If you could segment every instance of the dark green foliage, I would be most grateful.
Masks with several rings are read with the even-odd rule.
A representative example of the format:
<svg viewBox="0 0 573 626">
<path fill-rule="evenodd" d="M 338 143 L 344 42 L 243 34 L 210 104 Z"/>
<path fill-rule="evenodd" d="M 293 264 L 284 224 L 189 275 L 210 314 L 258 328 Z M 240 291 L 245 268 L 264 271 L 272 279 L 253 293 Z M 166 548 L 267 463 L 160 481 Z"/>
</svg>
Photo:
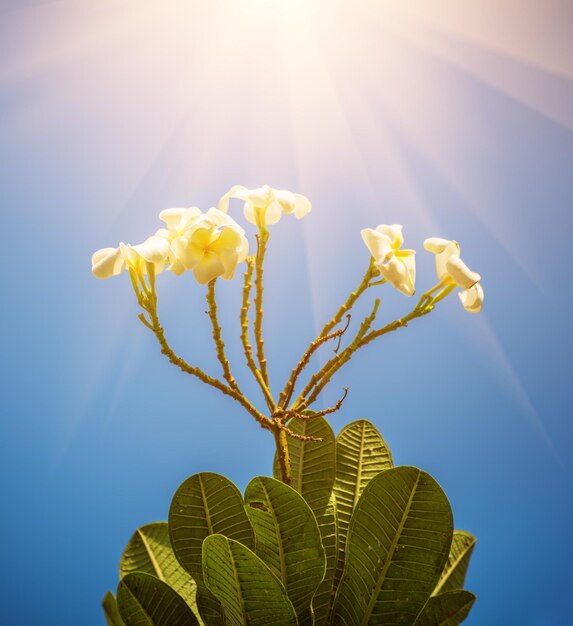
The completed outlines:
<svg viewBox="0 0 573 626">
<path fill-rule="evenodd" d="M 470 559 L 476 542 L 476 538 L 468 532 L 457 530 L 454 533 L 450 553 L 439 582 L 434 591 L 434 595 L 447 591 L 463 589 L 463 587 Z"/>
<path fill-rule="evenodd" d="M 449 591 L 433 596 L 429 599 L 422 612 L 418 617 L 415 626 L 458 626 L 467 616 L 476 598 L 474 594 L 464 590 Z"/>
<path fill-rule="evenodd" d="M 210 626 L 367 626 L 457 626 L 467 617 L 476 596 L 462 589 L 475 538 L 465 531 L 453 531 L 451 508 L 445 495 L 432 476 L 414 467 L 393 467 L 389 448 L 373 425 L 363 419 L 347 425 L 336 438 L 324 418 L 289 422 L 289 428 L 298 434 L 322 438 L 320 443 L 290 439 L 289 446 L 292 459 L 292 488 L 273 478 L 257 477 L 248 484 L 244 498 L 228 479 L 212 473 L 196 474 L 184 482 L 174 495 L 168 522 L 146 525 L 135 532 L 122 555 L 117 600 L 108 592 L 102 602 L 108 626 L 172 626 L 195 624 Z"/>
<path fill-rule="evenodd" d="M 316 517 L 326 558 L 326 570 L 323 579 L 315 593 L 312 603 L 316 625 L 326 623 L 332 602 L 334 587 L 334 577 L 338 554 L 338 540 L 336 520 L 335 498 L 333 490 L 336 473 L 336 445 L 334 433 L 325 419 L 312 419 L 310 420 L 291 420 L 288 425 L 296 434 L 321 438 L 322 442 L 311 442 L 294 439 L 289 443 L 292 466 L 292 485 L 304 498 Z M 279 480 L 278 461 L 275 454 L 274 475 Z"/>
<path fill-rule="evenodd" d="M 414 467 L 397 467 L 378 474 L 369 482 L 357 504 L 350 523 L 346 548 L 346 563 L 335 601 L 333 612 L 338 624 L 378 624 L 383 625 L 412 624 L 428 599 L 438 581 L 449 552 L 453 530 L 453 521 L 448 500 L 439 486 L 429 475 Z"/>
<path fill-rule="evenodd" d="M 134 572 L 123 577 L 120 581 L 117 591 L 117 603 L 121 617 L 126 626 L 196 626 L 199 622 L 191 609 L 179 595 L 166 583 L 149 574 Z"/>
<path fill-rule="evenodd" d="M 137 571 L 153 575 L 168 584 L 193 608 L 194 612 L 198 614 L 196 606 L 196 583 L 186 570 L 181 566 L 175 557 L 169 538 L 168 524 L 164 522 L 159 522 L 146 525 L 137 529 L 125 548 L 120 561 L 120 578 L 123 578 L 126 574 Z"/>
<path fill-rule="evenodd" d="M 283 585 L 259 557 L 244 545 L 221 535 L 212 535 L 203 542 L 203 570 L 205 582 L 210 590 L 222 603 L 230 626 L 241 626 L 245 624 L 252 626 L 294 626 L 297 622 L 295 611 Z"/>
<path fill-rule="evenodd" d="M 302 496 L 290 487 L 275 479 L 266 477 L 257 477 L 252 480 L 246 488 L 245 497 L 248 515 L 255 530 L 256 540 L 256 552 L 285 587 L 300 622 L 302 616 L 309 612 L 312 599 L 325 574 L 326 560 L 316 519 L 311 509 Z"/>
<path fill-rule="evenodd" d="M 107 626 L 124 626 L 124 622 L 122 620 L 117 606 L 117 602 L 115 597 L 112 593 L 108 591 L 105 595 L 102 601 L 102 605 L 104 612 L 106 620 Z"/>
</svg>

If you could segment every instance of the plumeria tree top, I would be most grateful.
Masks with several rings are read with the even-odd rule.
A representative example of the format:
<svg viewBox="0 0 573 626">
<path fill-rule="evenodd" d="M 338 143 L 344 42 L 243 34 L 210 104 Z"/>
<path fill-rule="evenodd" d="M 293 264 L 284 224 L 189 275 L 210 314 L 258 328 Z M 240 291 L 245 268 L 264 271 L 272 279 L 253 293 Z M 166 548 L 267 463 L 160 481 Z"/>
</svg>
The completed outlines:
<svg viewBox="0 0 573 626">
<path fill-rule="evenodd" d="M 291 419 L 306 420 L 327 415 L 339 409 L 347 393 L 346 388 L 334 406 L 312 413 L 307 412 L 333 376 L 360 348 L 434 310 L 436 304 L 459 287 L 462 306 L 471 313 L 481 312 L 484 296 L 480 275 L 470 270 L 460 257 L 460 247 L 457 241 L 434 237 L 425 240 L 424 248 L 435 255 L 438 282 L 424 293 L 411 311 L 402 317 L 381 326 L 376 326 L 380 303 L 379 297 L 374 299 L 371 311 L 359 324 L 353 338 L 342 344 L 350 328 L 353 305 L 369 290 L 388 284 L 408 297 L 415 294 L 416 266 L 415 250 L 404 247 L 403 226 L 382 224 L 372 228 L 365 228 L 360 233 L 368 251 L 366 271 L 359 284 L 302 354 L 277 396 L 269 379 L 263 336 L 264 261 L 269 237 L 268 226 L 276 224 L 284 212 L 301 219 L 311 211 L 311 202 L 301 194 L 264 186 L 254 189 L 236 185 L 221 197 L 217 207 L 204 212 L 197 207 L 165 209 L 159 215 L 164 225 L 142 243 L 134 245 L 120 243 L 118 247 L 100 249 L 92 255 L 92 272 L 98 278 L 106 279 L 127 270 L 142 311 L 139 318 L 155 335 L 166 357 L 181 369 L 234 399 L 266 429 L 274 434 L 283 481 L 290 482 L 289 437 L 300 438 L 287 424 Z M 208 286 L 206 295 L 216 354 L 222 371 L 222 378 L 212 377 L 174 353 L 167 340 L 159 320 L 157 308 L 156 276 L 165 269 L 177 275 L 190 271 L 198 283 Z M 234 278 L 238 266 L 244 264 L 242 306 L 240 312 L 241 341 L 247 366 L 260 387 L 266 408 L 262 410 L 242 392 L 233 375 L 226 353 L 218 318 L 215 286 L 218 278 L 229 280 Z M 249 256 L 249 244 L 245 231 L 228 213 L 230 200 L 242 201 L 245 220 L 257 226 L 256 252 Z M 317 349 L 330 342 L 335 344 L 334 354 L 300 386 L 300 380 Z M 254 287 L 254 321 L 250 321 L 251 305 L 250 297 Z"/>
</svg>

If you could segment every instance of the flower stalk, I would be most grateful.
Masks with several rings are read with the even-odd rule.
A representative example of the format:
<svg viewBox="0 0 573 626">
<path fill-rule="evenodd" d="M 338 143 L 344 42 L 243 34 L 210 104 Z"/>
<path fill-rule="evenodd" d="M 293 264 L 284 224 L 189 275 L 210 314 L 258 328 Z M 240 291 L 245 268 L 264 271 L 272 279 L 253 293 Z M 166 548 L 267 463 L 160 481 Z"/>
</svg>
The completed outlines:
<svg viewBox="0 0 573 626">
<path fill-rule="evenodd" d="M 255 310 L 254 333 L 256 345 L 256 354 L 260 373 L 266 387 L 268 389 L 269 383 L 262 328 L 264 312 L 263 309 L 263 295 L 264 291 L 263 278 L 263 266 L 269 235 L 267 228 L 262 228 L 257 236 L 257 252 L 255 264 Z"/>
</svg>

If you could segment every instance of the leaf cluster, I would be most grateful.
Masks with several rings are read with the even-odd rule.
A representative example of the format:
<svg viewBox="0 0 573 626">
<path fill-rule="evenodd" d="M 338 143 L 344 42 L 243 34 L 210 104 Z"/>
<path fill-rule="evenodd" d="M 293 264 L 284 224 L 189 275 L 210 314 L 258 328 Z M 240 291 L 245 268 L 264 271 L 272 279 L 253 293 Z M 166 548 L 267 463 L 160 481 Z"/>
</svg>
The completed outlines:
<svg viewBox="0 0 573 626">
<path fill-rule="evenodd" d="M 243 496 L 229 479 L 211 472 L 192 475 L 176 491 L 170 509 L 168 522 L 149 524 L 138 529 L 128 543 L 120 561 L 120 581 L 115 596 L 109 591 L 102 602 L 108 626 L 295 626 L 355 626 L 362 625 L 409 626 L 457 626 L 467 617 L 476 597 L 462 588 L 476 538 L 463 531 L 454 531 L 451 507 L 439 484 L 426 472 L 410 466 L 394 467 L 388 446 L 370 421 L 358 420 L 346 426 L 336 438 L 329 424 L 321 417 L 309 421 L 292 420 L 290 427 L 305 438 L 319 438 L 321 442 L 297 438 L 291 443 L 292 487 L 280 482 L 277 458 L 274 465 L 275 478 L 258 476 L 249 483 Z"/>
</svg>

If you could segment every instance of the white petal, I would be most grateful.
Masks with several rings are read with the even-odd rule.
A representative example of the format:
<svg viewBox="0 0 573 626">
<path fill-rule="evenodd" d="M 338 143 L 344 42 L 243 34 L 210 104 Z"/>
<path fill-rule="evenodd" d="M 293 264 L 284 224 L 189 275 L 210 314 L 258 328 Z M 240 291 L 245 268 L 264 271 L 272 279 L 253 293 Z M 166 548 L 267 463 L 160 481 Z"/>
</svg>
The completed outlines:
<svg viewBox="0 0 573 626">
<path fill-rule="evenodd" d="M 196 279 L 200 284 L 206 284 L 215 278 L 225 273 L 225 268 L 222 262 L 216 254 L 211 252 L 206 252 L 200 262 L 193 268 L 193 272 Z"/>
<path fill-rule="evenodd" d="M 247 221 L 252 224 L 257 224 L 257 217 L 255 213 L 255 209 L 253 205 L 250 201 L 246 201 L 244 205 L 244 216 Z M 257 209 L 258 212 L 261 209 Z"/>
<path fill-rule="evenodd" d="M 416 275 L 415 252 L 414 250 L 400 250 L 396 257 L 404 264 L 406 271 L 405 284 L 407 287 L 408 293 L 405 295 L 413 295 L 415 292 L 415 279 Z"/>
<path fill-rule="evenodd" d="M 310 212 L 312 208 L 312 203 L 303 195 L 299 194 L 295 194 L 295 204 L 294 213 L 296 218 L 300 219 Z"/>
<path fill-rule="evenodd" d="M 448 244 L 440 253 L 436 254 L 436 270 L 439 280 L 452 280 L 447 269 L 446 263 L 450 257 L 454 256 L 459 257 L 460 251 L 459 244 L 454 241 L 450 241 Z"/>
<path fill-rule="evenodd" d="M 232 198 L 241 199 L 246 201 L 248 200 L 256 207 L 266 207 L 273 199 L 273 190 L 267 185 L 262 186 L 262 187 L 250 190 L 241 185 L 234 185 L 220 200 L 218 206 L 219 210 L 226 212 L 228 211 L 229 200 Z"/>
<path fill-rule="evenodd" d="M 368 228 L 361 230 L 361 236 L 371 255 L 374 259 L 376 264 L 385 262 L 393 252 L 390 239 L 376 230 Z"/>
<path fill-rule="evenodd" d="M 242 234 L 245 233 L 244 229 L 232 218 L 226 213 L 216 208 L 212 207 L 207 211 L 206 216 L 206 220 L 210 225 L 218 227 L 229 226 Z"/>
<path fill-rule="evenodd" d="M 480 275 L 470 270 L 460 258 L 459 256 L 453 255 L 446 260 L 446 269 L 449 275 L 458 286 L 464 289 L 468 289 L 475 285 L 480 279 Z"/>
<path fill-rule="evenodd" d="M 247 188 L 241 185 L 235 185 L 225 194 L 220 198 L 218 205 L 218 209 L 224 212 L 228 212 L 229 204 L 229 200 L 232 198 L 245 198 L 248 193 Z"/>
<path fill-rule="evenodd" d="M 171 233 L 165 228 L 161 228 L 156 231 L 155 236 L 162 237 L 168 240 L 169 241 L 172 237 Z"/>
<path fill-rule="evenodd" d="M 137 271 L 141 269 L 142 261 L 141 257 L 137 252 L 131 245 L 120 242 L 119 248 L 125 262 L 130 266 Z"/>
<path fill-rule="evenodd" d="M 311 210 L 312 206 L 309 200 L 304 196 L 300 194 L 296 194 L 287 190 L 274 190 L 275 196 L 277 201 L 280 205 L 285 214 L 289 214 L 294 213 L 298 220 L 306 215 Z"/>
<path fill-rule="evenodd" d="M 224 271 L 221 275 L 222 279 L 228 280 L 232 279 L 235 273 L 236 268 L 238 264 L 238 254 L 235 252 L 225 252 L 224 254 L 218 255 L 220 260 L 224 267 Z"/>
<path fill-rule="evenodd" d="M 232 228 L 227 226 L 218 231 L 214 236 L 209 248 L 216 253 L 224 251 L 231 251 L 235 252 L 241 245 L 241 234 Z"/>
<path fill-rule="evenodd" d="M 119 248 L 106 248 L 96 251 L 92 256 L 92 272 L 96 278 L 102 279 L 106 279 L 118 274 L 125 269 L 125 264 Z"/>
<path fill-rule="evenodd" d="M 180 236 L 173 240 L 171 244 L 171 248 L 173 255 L 171 270 L 178 274 L 178 270 L 181 266 L 186 269 L 191 269 L 198 261 L 197 257 L 189 252 L 189 242 L 186 236 Z"/>
<path fill-rule="evenodd" d="M 251 201 L 254 206 L 263 208 L 268 206 L 274 200 L 274 190 L 267 185 L 262 185 L 264 186 L 254 189 L 245 191 L 241 196 L 237 195 L 236 197 L 247 199 Z"/>
<path fill-rule="evenodd" d="M 291 214 L 294 210 L 296 201 L 295 196 L 293 193 L 287 190 L 274 190 L 274 195 L 276 202 L 280 205 L 280 209 L 286 214 Z"/>
<path fill-rule="evenodd" d="M 161 220 L 165 222 L 168 229 L 177 229 L 183 219 L 188 220 L 201 214 L 201 210 L 196 207 L 191 207 L 189 208 L 174 208 L 166 209 L 160 212 L 159 217 Z"/>
<path fill-rule="evenodd" d="M 261 213 L 264 213 L 263 217 L 265 225 L 271 225 L 277 223 L 280 219 L 282 215 L 282 206 L 279 202 L 275 200 L 266 208 L 260 209 Z"/>
<path fill-rule="evenodd" d="M 170 265 L 168 269 L 174 273 L 174 274 L 179 275 L 183 274 L 186 270 L 187 269 L 179 260 L 175 259 Z"/>
<path fill-rule="evenodd" d="M 146 261 L 156 264 L 164 263 L 170 250 L 170 245 L 168 240 L 160 236 L 154 235 L 145 240 L 143 243 L 133 246 L 133 249 Z"/>
<path fill-rule="evenodd" d="M 412 263 L 414 256 L 412 255 L 411 259 L 407 263 L 401 258 L 394 256 L 388 262 L 377 266 L 382 276 L 397 289 L 408 296 L 414 295 L 414 289 L 415 267 Z"/>
<path fill-rule="evenodd" d="M 399 249 L 403 245 L 404 241 L 402 233 L 402 225 L 395 224 L 393 225 L 388 225 L 382 224 L 376 227 L 376 231 L 384 235 L 389 239 L 394 250 Z"/>
<path fill-rule="evenodd" d="M 470 288 L 462 291 L 458 294 L 463 305 L 466 310 L 471 313 L 477 313 L 481 312 L 484 298 L 484 294 L 483 289 L 479 283 L 477 283 Z"/>
<path fill-rule="evenodd" d="M 175 239 L 172 243 L 172 249 L 177 259 L 188 269 L 192 269 L 202 262 L 216 233 L 215 229 L 211 228 L 198 228 L 192 232 L 189 237 L 182 237 Z"/>
<path fill-rule="evenodd" d="M 246 258 L 248 254 L 249 248 L 249 243 L 246 237 L 242 235 L 241 243 L 237 251 L 238 257 L 237 262 L 242 263 Z"/>
<path fill-rule="evenodd" d="M 456 243 L 451 240 L 447 240 L 442 238 L 435 238 L 429 238 L 425 240 L 423 245 L 426 250 L 435 254 L 438 254 L 444 251 L 446 247 L 452 243 Z"/>
</svg>

